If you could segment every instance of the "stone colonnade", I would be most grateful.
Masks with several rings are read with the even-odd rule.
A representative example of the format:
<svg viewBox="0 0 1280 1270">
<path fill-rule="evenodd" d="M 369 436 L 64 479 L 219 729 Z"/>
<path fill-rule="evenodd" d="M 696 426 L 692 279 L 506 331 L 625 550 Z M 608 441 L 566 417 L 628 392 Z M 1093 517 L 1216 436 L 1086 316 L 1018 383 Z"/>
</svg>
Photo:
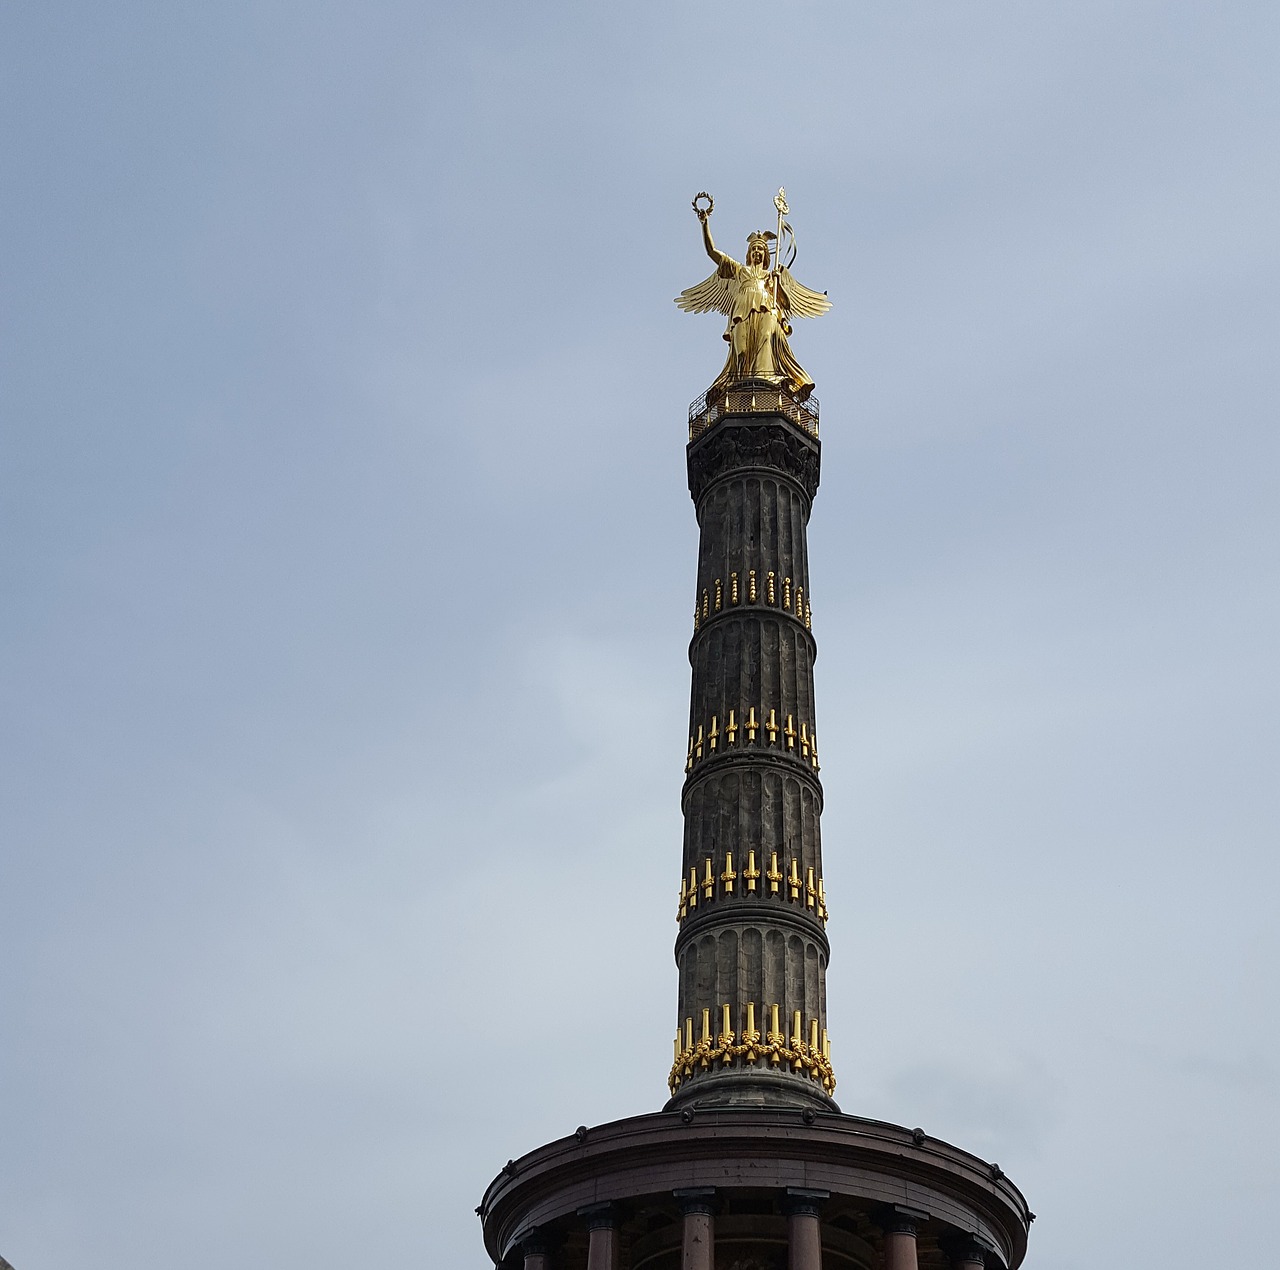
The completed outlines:
<svg viewBox="0 0 1280 1270">
<path fill-rule="evenodd" d="M 822 1270 L 821 1203 L 830 1197 L 827 1192 L 786 1188 L 783 1206 L 788 1222 L 788 1270 Z M 700 1188 L 673 1192 L 683 1211 L 681 1270 L 715 1270 L 715 1190 Z M 883 1235 L 883 1270 L 919 1270 L 917 1240 L 919 1225 L 929 1214 L 901 1207 L 889 1207 L 877 1211 L 873 1216 Z M 587 1270 L 620 1270 L 617 1209 L 607 1202 L 578 1210 L 588 1232 Z M 958 1232 L 939 1241 L 952 1270 L 986 1270 L 985 1247 L 975 1237 Z M 523 1240 L 523 1270 L 554 1270 L 548 1246 L 535 1234 Z"/>
</svg>

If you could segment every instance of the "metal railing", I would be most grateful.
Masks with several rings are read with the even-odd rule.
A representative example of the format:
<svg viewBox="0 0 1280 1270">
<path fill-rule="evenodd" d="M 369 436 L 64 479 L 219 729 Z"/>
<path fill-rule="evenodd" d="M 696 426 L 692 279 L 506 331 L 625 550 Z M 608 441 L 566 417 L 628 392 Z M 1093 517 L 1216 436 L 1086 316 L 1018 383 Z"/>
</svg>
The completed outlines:
<svg viewBox="0 0 1280 1270">
<path fill-rule="evenodd" d="M 817 398 L 811 395 L 800 401 L 784 390 L 761 380 L 732 386 L 727 389 L 708 390 L 690 404 L 688 414 L 690 443 L 697 439 L 722 418 L 733 415 L 769 414 L 784 417 L 816 439 L 818 435 L 819 405 Z"/>
</svg>

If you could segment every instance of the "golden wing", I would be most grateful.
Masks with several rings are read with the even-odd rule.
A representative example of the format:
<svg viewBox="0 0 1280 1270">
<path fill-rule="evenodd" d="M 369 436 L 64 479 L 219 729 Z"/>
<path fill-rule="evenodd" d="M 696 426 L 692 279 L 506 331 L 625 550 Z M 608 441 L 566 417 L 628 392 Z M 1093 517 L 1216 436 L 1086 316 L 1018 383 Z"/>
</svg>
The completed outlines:
<svg viewBox="0 0 1280 1270">
<path fill-rule="evenodd" d="M 810 318 L 820 316 L 829 311 L 832 305 L 825 292 L 820 293 L 812 290 L 797 282 L 785 266 L 779 273 L 780 288 L 784 304 L 791 316 L 799 318 Z"/>
<path fill-rule="evenodd" d="M 727 316 L 731 315 L 738 288 L 737 280 L 732 273 L 722 273 L 719 269 L 702 282 L 681 292 L 674 301 L 683 312 L 698 313 L 717 311 Z"/>
</svg>

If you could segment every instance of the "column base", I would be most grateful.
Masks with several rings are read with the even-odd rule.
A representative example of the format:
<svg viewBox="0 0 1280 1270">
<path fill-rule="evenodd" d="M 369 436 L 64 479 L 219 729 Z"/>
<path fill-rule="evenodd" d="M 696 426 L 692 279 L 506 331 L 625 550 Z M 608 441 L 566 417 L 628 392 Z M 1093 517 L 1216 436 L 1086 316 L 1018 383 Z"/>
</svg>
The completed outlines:
<svg viewBox="0 0 1280 1270">
<path fill-rule="evenodd" d="M 814 1081 L 799 1074 L 739 1069 L 731 1069 L 721 1072 L 711 1072 L 688 1079 L 663 1107 L 664 1112 L 689 1108 L 704 1110 L 727 1108 L 787 1109 L 811 1109 L 818 1112 L 840 1115 L 839 1105 Z"/>
</svg>

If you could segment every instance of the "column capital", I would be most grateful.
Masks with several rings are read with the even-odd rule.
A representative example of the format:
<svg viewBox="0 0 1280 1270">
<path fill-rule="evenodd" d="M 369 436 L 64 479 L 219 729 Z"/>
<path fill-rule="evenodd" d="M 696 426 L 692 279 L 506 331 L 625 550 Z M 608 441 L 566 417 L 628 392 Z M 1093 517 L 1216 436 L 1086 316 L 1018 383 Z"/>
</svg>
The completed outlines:
<svg viewBox="0 0 1280 1270">
<path fill-rule="evenodd" d="M 723 420 L 687 447 L 687 462 L 690 493 L 696 505 L 714 482 L 742 469 L 766 468 L 789 479 L 812 502 L 818 488 L 820 471 L 820 445 L 816 436 L 809 435 L 779 414 L 760 414 L 753 418 L 736 418 Z"/>
<path fill-rule="evenodd" d="M 783 1199 L 784 1212 L 788 1215 L 798 1215 L 803 1214 L 820 1216 L 822 1202 L 830 1198 L 829 1191 L 787 1187 Z"/>
<path fill-rule="evenodd" d="M 930 1214 L 924 1211 L 899 1205 L 888 1205 L 876 1210 L 872 1215 L 873 1220 L 885 1234 L 901 1234 L 916 1235 L 920 1224 L 928 1219 Z"/>
<path fill-rule="evenodd" d="M 986 1256 L 993 1251 L 972 1232 L 952 1231 L 939 1238 L 939 1246 L 949 1258 L 952 1266 L 957 1268 L 969 1265 L 982 1266 L 986 1264 Z"/>
<path fill-rule="evenodd" d="M 521 1236 L 517 1242 L 522 1255 L 529 1256 L 544 1256 L 549 1254 L 551 1250 L 551 1242 L 546 1233 L 539 1228 L 535 1228 Z"/>
<path fill-rule="evenodd" d="M 603 1202 L 582 1207 L 576 1210 L 576 1215 L 583 1219 L 587 1230 L 604 1229 L 613 1229 L 617 1224 L 617 1208 L 613 1203 Z"/>
<path fill-rule="evenodd" d="M 682 1214 L 701 1214 L 714 1215 L 716 1204 L 716 1192 L 714 1188 L 683 1188 L 674 1190 L 672 1194 L 680 1202 Z"/>
</svg>

